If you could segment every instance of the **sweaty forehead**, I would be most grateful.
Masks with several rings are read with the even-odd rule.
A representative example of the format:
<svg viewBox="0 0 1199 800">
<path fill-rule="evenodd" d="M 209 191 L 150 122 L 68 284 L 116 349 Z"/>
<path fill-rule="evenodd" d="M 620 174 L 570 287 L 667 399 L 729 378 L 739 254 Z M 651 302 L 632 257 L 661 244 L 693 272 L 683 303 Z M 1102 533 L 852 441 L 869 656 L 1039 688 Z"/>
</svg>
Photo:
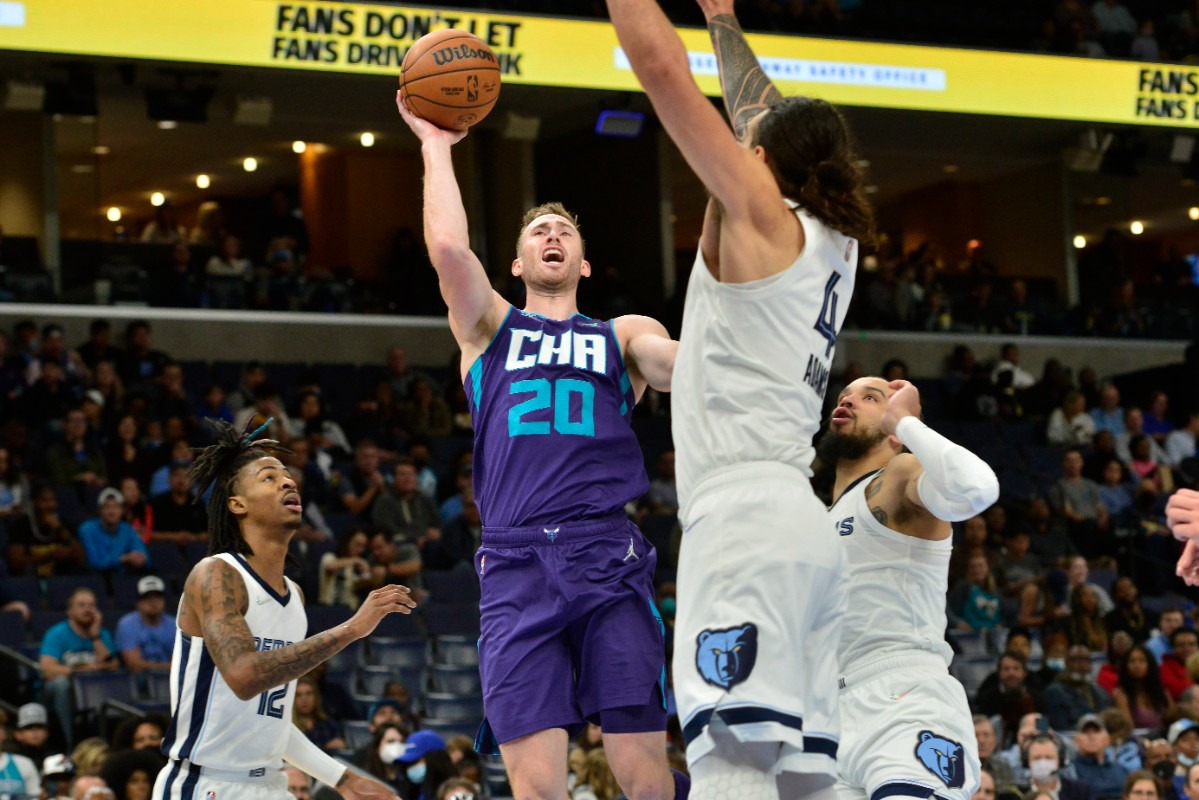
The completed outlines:
<svg viewBox="0 0 1199 800">
<path fill-rule="evenodd" d="M 271 468 L 280 469 L 284 469 L 284 466 L 280 460 L 273 456 L 263 456 L 247 464 L 243 469 L 252 475 L 257 475 L 261 470 Z"/>
<path fill-rule="evenodd" d="M 851 383 L 842 391 L 840 396 L 843 397 L 847 394 L 853 392 L 861 393 L 871 390 L 881 393 L 883 397 L 889 397 L 891 392 L 887 382 L 883 378 L 869 377 L 864 377 L 856 380 Z"/>
<path fill-rule="evenodd" d="M 556 222 L 572 229 L 576 229 L 575 225 L 568 219 L 556 214 L 544 214 L 532 220 L 526 228 L 526 231 L 530 231 L 542 225 L 551 225 Z"/>
</svg>

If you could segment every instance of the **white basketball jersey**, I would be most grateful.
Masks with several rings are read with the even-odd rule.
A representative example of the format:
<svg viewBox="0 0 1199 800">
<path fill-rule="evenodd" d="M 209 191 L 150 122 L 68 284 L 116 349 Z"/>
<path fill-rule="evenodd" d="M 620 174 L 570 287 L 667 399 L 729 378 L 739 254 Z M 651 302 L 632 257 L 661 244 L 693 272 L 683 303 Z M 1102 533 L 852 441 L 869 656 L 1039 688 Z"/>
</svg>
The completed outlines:
<svg viewBox="0 0 1199 800">
<path fill-rule="evenodd" d="M 248 701 L 239 700 L 217 670 L 202 637 L 191 637 L 177 629 L 170 676 L 172 719 L 162 746 L 170 759 L 186 759 L 198 765 L 232 771 L 279 770 L 292 723 L 294 681 L 273 688 Z M 239 554 L 223 553 L 216 556 L 235 568 L 243 578 L 249 598 L 245 618 L 259 651 L 277 649 L 305 639 L 307 620 L 298 588 L 287 578 L 288 593 L 281 596 L 257 574 Z"/>
<path fill-rule="evenodd" d="M 838 661 L 843 675 L 880 658 L 915 651 L 932 652 L 940 655 L 948 666 L 952 658 L 952 650 L 945 640 L 948 570 L 952 547 L 952 538 L 932 541 L 906 535 L 881 525 L 871 513 L 864 491 L 878 472 L 863 476 L 850 485 L 830 510 L 830 516 L 846 547 L 849 564 L 848 602 L 841 626 L 842 633 Z"/>
<path fill-rule="evenodd" d="M 672 381 L 673 435 L 676 451 L 679 505 L 686 509 L 699 482 L 713 470 L 743 462 L 768 461 L 790 465 L 811 476 L 812 440 L 818 429 L 836 341 L 854 289 L 858 242 L 826 226 L 791 203 L 803 227 L 806 243 L 794 263 L 781 273 L 749 283 L 721 283 L 714 278 L 698 252 L 687 292 L 682 331 Z"/>
</svg>

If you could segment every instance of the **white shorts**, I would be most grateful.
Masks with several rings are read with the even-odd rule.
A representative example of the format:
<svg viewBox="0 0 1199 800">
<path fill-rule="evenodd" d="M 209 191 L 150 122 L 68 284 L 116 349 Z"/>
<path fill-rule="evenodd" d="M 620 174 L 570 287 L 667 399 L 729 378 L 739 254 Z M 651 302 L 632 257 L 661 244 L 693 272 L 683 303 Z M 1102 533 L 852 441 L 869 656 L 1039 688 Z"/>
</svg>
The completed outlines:
<svg viewBox="0 0 1199 800">
<path fill-rule="evenodd" d="M 707 728 L 715 714 L 739 742 L 773 742 L 782 746 L 775 771 L 835 775 L 839 735 L 836 658 L 847 571 L 845 548 L 804 473 L 778 463 L 760 462 L 734 466 L 708 476 L 697 486 L 693 500 L 681 516 L 684 531 L 678 571 L 673 678 L 690 765 L 719 745 Z"/>
<path fill-rule="evenodd" d="M 213 777 L 213 771 L 185 761 L 170 760 L 157 776 L 150 800 L 294 800 L 287 789 L 287 778 L 281 770 L 269 770 L 261 777 L 242 780 L 224 780 Z"/>
<path fill-rule="evenodd" d="M 840 697 L 843 730 L 839 755 L 841 778 L 836 785 L 837 800 L 859 800 L 873 797 L 883 789 L 885 795 L 934 798 L 941 800 L 970 800 L 979 784 L 980 765 L 972 718 L 963 686 L 949 674 L 941 655 L 913 653 L 880 659 L 846 675 Z"/>
</svg>

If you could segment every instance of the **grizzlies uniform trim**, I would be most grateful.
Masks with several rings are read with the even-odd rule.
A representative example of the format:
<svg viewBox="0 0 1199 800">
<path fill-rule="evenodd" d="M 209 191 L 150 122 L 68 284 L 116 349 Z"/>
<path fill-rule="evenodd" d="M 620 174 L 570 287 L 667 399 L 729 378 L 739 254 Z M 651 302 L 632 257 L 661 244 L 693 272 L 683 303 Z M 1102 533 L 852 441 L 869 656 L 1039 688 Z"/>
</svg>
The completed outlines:
<svg viewBox="0 0 1199 800">
<path fill-rule="evenodd" d="M 881 786 L 870 796 L 870 800 L 883 800 L 894 796 L 929 798 L 935 797 L 939 800 L 950 800 L 937 794 L 935 789 L 918 784 L 902 782 L 893 782 Z"/>
</svg>

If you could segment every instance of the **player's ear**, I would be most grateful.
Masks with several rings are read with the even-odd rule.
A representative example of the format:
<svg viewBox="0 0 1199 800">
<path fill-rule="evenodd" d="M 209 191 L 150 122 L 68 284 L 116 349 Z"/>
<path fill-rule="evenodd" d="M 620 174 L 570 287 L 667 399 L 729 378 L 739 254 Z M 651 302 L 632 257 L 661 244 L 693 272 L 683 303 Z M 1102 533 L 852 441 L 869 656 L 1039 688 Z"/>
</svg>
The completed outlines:
<svg viewBox="0 0 1199 800">
<path fill-rule="evenodd" d="M 235 494 L 230 496 L 227 502 L 227 506 L 230 512 L 237 516 L 241 516 L 247 513 L 247 506 L 243 497 Z"/>
<path fill-rule="evenodd" d="M 518 277 L 522 274 L 523 266 L 520 258 L 516 258 L 512 263 L 511 270 L 512 275 Z"/>
<path fill-rule="evenodd" d="M 760 145 L 755 145 L 751 150 L 752 154 L 759 160 L 765 163 L 769 163 L 769 159 L 764 147 Z"/>
<path fill-rule="evenodd" d="M 589 262 L 585 259 L 581 262 L 580 271 L 580 275 L 583 277 L 590 277 L 591 273 L 591 266 Z"/>
</svg>

